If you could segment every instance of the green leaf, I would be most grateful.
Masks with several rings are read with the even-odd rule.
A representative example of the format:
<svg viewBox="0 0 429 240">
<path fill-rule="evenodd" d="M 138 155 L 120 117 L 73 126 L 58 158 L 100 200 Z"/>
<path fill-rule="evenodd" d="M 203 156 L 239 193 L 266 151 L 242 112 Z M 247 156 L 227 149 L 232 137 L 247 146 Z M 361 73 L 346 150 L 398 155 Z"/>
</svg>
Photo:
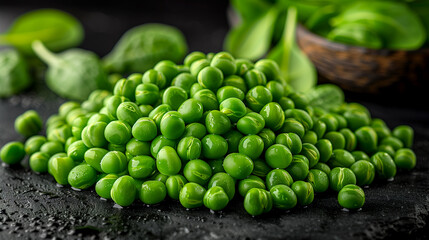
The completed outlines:
<svg viewBox="0 0 429 240">
<path fill-rule="evenodd" d="M 231 4 L 235 10 L 239 13 L 243 21 L 251 21 L 254 19 L 258 18 L 268 12 L 272 6 L 273 5 L 269 2 L 265 0 L 230 0 Z"/>
<path fill-rule="evenodd" d="M 426 30 L 426 34 L 428 35 L 427 39 L 426 44 L 429 45 L 429 1 L 416 1 L 409 3 L 409 5 L 414 12 L 419 16 Z"/>
<path fill-rule="evenodd" d="M 341 106 L 344 102 L 344 94 L 342 90 L 338 86 L 331 84 L 321 84 L 309 91 L 306 95 L 309 101 L 309 104 L 313 107 L 321 108 L 325 110 L 330 111 L 336 108 Z"/>
<path fill-rule="evenodd" d="M 228 34 L 225 40 L 224 45 L 225 50 L 230 52 L 233 55 L 238 58 L 246 58 L 251 60 L 255 60 L 264 56 L 267 52 L 269 50 L 275 22 L 278 15 L 278 11 L 276 7 L 272 7 L 264 16 L 251 22 L 245 22 L 241 25 L 231 30 Z"/>
<path fill-rule="evenodd" d="M 4 97 L 8 97 L 17 93 L 18 93 L 28 87 L 31 83 L 31 79 L 29 75 L 26 63 L 21 55 L 14 49 L 2 49 L 0 52 L 0 98 Z"/>
<path fill-rule="evenodd" d="M 25 54 L 32 54 L 31 45 L 33 41 L 38 40 L 42 41 L 47 47 L 53 51 L 58 51 L 79 45 L 83 39 L 83 28 L 77 19 L 67 13 L 58 10 L 50 9 L 42 9 L 29 12 L 17 18 L 8 31 L 0 36 L 0 45 L 12 45 Z"/>
</svg>

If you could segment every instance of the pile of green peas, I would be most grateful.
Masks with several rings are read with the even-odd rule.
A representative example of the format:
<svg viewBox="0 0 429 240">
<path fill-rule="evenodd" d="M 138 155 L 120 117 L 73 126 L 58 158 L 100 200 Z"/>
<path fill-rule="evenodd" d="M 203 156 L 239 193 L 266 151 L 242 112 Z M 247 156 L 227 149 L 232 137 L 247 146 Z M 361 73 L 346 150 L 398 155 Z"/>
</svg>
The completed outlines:
<svg viewBox="0 0 429 240">
<path fill-rule="evenodd" d="M 182 66 L 169 61 L 161 61 L 152 69 L 142 74 L 137 73 L 117 81 L 113 91 L 95 90 L 84 103 L 68 102 L 61 105 L 57 114 L 50 117 L 46 123 L 46 137 L 38 134 L 42 129 L 42 122 L 36 111 L 29 111 L 18 117 L 15 123 L 15 129 L 27 139 L 25 143 L 13 142 L 6 144 L 1 150 L 1 160 L 7 164 L 16 164 L 29 155 L 29 167 L 36 173 L 50 173 L 58 184 L 71 186 L 76 189 L 87 189 L 93 187 L 100 198 L 111 199 L 120 206 L 129 206 L 137 199 L 146 204 L 158 204 L 168 197 L 178 201 L 186 208 L 206 207 L 215 211 L 224 209 L 233 198 L 242 198 L 245 211 L 254 216 L 269 212 L 272 208 L 285 209 L 312 204 L 315 195 L 328 191 L 338 192 L 338 205 L 348 209 L 360 209 L 365 201 L 365 195 L 361 187 L 369 185 L 376 179 L 394 179 L 397 169 L 410 170 L 416 166 L 416 156 L 411 149 L 413 142 L 413 129 L 408 126 L 398 126 L 391 131 L 382 119 L 371 118 L 369 111 L 362 105 L 355 103 L 346 103 L 331 111 L 310 106 L 305 95 L 293 92 L 281 79 L 279 67 L 273 60 L 263 59 L 254 63 L 244 59 L 235 59 L 227 52 L 204 54 L 200 52 L 193 52 L 186 57 Z"/>
</svg>

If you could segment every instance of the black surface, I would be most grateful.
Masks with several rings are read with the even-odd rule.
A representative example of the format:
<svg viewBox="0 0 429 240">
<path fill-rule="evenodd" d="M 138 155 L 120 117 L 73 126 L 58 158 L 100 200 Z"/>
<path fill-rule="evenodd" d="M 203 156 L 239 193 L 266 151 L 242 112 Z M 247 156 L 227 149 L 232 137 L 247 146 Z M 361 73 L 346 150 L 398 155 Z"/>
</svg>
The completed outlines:
<svg viewBox="0 0 429 240">
<path fill-rule="evenodd" d="M 410 172 L 399 172 L 393 182 L 377 182 L 368 189 L 364 189 L 366 194 L 366 204 L 360 212 L 343 212 L 336 200 L 336 194 L 332 192 L 316 195 L 314 203 L 305 208 L 299 207 L 287 212 L 277 210 L 260 217 L 250 217 L 242 207 L 242 199 L 238 197 L 222 212 L 212 213 L 206 208 L 186 210 L 177 202 L 168 200 L 159 205 L 148 207 L 137 201 L 132 206 L 122 209 L 113 208 L 112 201 L 101 201 L 93 190 L 77 192 L 67 187 L 59 188 L 54 184 L 53 178 L 47 175 L 37 175 L 28 170 L 27 163 L 16 167 L 0 167 L 0 239 L 76 238 L 95 239 L 99 238 L 112 239 L 149 238 L 184 239 L 211 239 L 300 238 L 337 239 L 380 238 L 401 237 L 423 239 L 429 237 L 429 229 L 427 223 L 429 216 L 429 113 L 415 108 L 401 108 L 373 102 L 378 99 L 365 100 L 357 94 L 348 100 L 358 101 L 370 108 L 373 117 L 382 117 L 391 128 L 403 123 L 413 125 L 416 133 L 415 149 L 418 159 L 417 168 Z M 210 2 L 197 4 L 190 11 L 182 0 L 159 12 L 151 12 L 149 8 L 140 9 L 144 3 L 135 9 L 130 7 L 115 10 L 111 8 L 101 9 L 96 5 L 89 6 L 86 10 L 70 5 L 42 5 L 60 7 L 68 10 L 78 16 L 84 23 L 88 36 L 82 46 L 103 56 L 112 46 L 126 28 L 145 22 L 164 22 L 180 27 L 187 37 L 191 50 L 201 50 L 205 52 L 221 50 L 223 38 L 228 28 L 225 15 L 226 4 Z M 12 98 L 0 101 L 0 146 L 11 140 L 23 140 L 13 131 L 13 122 L 16 117 L 27 109 L 34 109 L 40 112 L 44 120 L 56 111 L 59 105 L 64 101 L 46 89 L 42 83 L 37 83 L 33 89 Z M 0 31 L 4 30 L 13 17 L 34 7 L 27 5 L 20 7 L 0 5 Z M 118 22 L 107 29 L 98 31 L 105 19 L 108 23 Z M 409 98 L 409 106 L 415 106 Z M 101 15 L 104 20 L 96 22 Z M 199 12 L 194 10 L 200 6 Z"/>
</svg>

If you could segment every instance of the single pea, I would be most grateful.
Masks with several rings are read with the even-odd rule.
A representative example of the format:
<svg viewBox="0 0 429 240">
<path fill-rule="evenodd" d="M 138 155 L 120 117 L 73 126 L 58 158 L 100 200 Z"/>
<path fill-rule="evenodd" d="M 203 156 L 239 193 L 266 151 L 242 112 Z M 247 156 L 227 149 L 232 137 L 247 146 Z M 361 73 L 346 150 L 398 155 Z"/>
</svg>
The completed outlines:
<svg viewBox="0 0 429 240">
<path fill-rule="evenodd" d="M 32 110 L 29 110 L 24 113 L 16 118 L 15 123 L 15 130 L 20 134 L 25 137 L 30 137 L 35 135 L 42 130 L 42 121 L 39 115 L 36 111 Z"/>
<path fill-rule="evenodd" d="M 275 168 L 281 168 L 283 169 L 288 167 L 292 161 L 292 154 L 290 150 L 285 146 L 281 144 L 274 144 L 267 149 L 265 153 L 265 160 L 270 167 Z"/>
<path fill-rule="evenodd" d="M 61 142 L 53 141 L 48 141 L 41 146 L 40 151 L 41 152 L 46 153 L 50 156 L 55 155 L 53 154 L 59 153 L 64 151 L 64 146 Z"/>
<path fill-rule="evenodd" d="M 257 135 L 249 135 L 244 137 L 240 140 L 240 142 L 238 148 L 238 152 L 245 155 L 254 160 L 258 158 L 262 153 L 264 149 L 264 144 L 262 138 Z"/>
<path fill-rule="evenodd" d="M 24 147 L 24 145 L 20 142 L 14 141 L 16 142 L 10 142 L 3 146 L 0 151 L 0 157 L 3 162 L 10 165 L 16 164 L 22 161 L 26 154 Z"/>
<path fill-rule="evenodd" d="M 177 152 L 179 156 L 183 162 L 187 162 L 191 160 L 197 159 L 201 156 L 202 148 L 201 141 L 197 138 L 191 136 L 189 137 L 185 137 L 180 140 L 177 147 Z"/>
<path fill-rule="evenodd" d="M 311 117 L 306 111 L 299 109 L 287 109 L 285 112 L 285 118 L 292 118 L 296 120 L 302 124 L 304 126 L 305 130 L 305 131 L 309 130 L 313 128 L 313 121 Z"/>
<path fill-rule="evenodd" d="M 197 51 L 195 51 L 190 53 L 185 57 L 184 62 L 185 66 L 186 66 L 190 67 L 192 63 L 196 61 L 201 59 L 205 59 L 206 57 L 204 53 Z"/>
<path fill-rule="evenodd" d="M 314 199 L 314 192 L 312 184 L 307 182 L 301 181 L 297 181 L 292 184 L 291 188 L 295 194 L 297 198 L 297 202 L 301 205 L 303 206 L 308 205 L 312 203 Z"/>
<path fill-rule="evenodd" d="M 364 160 L 369 161 L 370 159 L 369 157 L 365 152 L 361 151 L 355 151 L 351 152 L 351 153 L 357 162 L 359 160 Z"/>
<path fill-rule="evenodd" d="M 210 65 L 213 67 L 215 67 L 222 71 L 223 75 L 226 76 L 234 74 L 236 71 L 235 59 L 234 59 L 232 55 L 226 52 L 220 52 L 216 54 L 215 54 L 212 60 Z"/>
<path fill-rule="evenodd" d="M 185 123 L 179 113 L 174 111 L 170 111 L 165 114 L 162 118 L 160 125 L 160 130 L 163 136 L 165 136 L 167 139 L 174 140 L 178 138 L 184 133 L 185 127 Z"/>
<path fill-rule="evenodd" d="M 244 200 L 244 204 L 243 204 L 245 209 L 250 215 L 255 216 L 271 211 L 273 203 L 273 201 L 270 192 L 264 189 L 252 188 L 247 193 Z"/>
<path fill-rule="evenodd" d="M 267 104 L 271 102 L 272 102 L 272 95 L 270 91 L 270 90 L 265 87 L 261 86 L 256 86 L 252 88 L 247 92 L 246 97 L 247 106 L 251 109 L 256 112 L 260 112 L 263 107 Z"/>
<path fill-rule="evenodd" d="M 201 141 L 202 145 L 202 156 L 208 159 L 218 159 L 223 157 L 228 151 L 228 144 L 226 140 L 221 136 L 213 134 L 209 134 L 204 137 Z"/>
<path fill-rule="evenodd" d="M 196 183 L 186 183 L 180 192 L 179 199 L 180 203 L 186 208 L 194 208 L 202 206 L 205 193 L 206 193 L 206 189 L 200 185 Z"/>
<path fill-rule="evenodd" d="M 44 173 L 48 171 L 48 164 L 50 157 L 48 154 L 40 152 L 35 152 L 30 156 L 29 161 L 30 168 L 35 172 L 40 173 Z"/>
<path fill-rule="evenodd" d="M 249 70 L 254 68 L 254 63 L 247 59 L 236 59 L 235 63 L 236 65 L 236 72 L 235 74 L 239 75 L 243 75 Z"/>
<path fill-rule="evenodd" d="M 350 129 L 350 130 L 354 131 L 360 128 L 361 127 L 370 125 L 370 121 L 371 121 L 370 117 L 366 112 L 354 109 L 352 110 L 345 111 L 343 115 L 346 120 L 347 120 L 348 126 Z"/>
<path fill-rule="evenodd" d="M 368 161 L 364 160 L 360 160 L 356 162 L 349 168 L 352 170 L 356 177 L 356 184 L 360 186 L 370 185 L 373 181 L 375 177 L 375 169 L 373 164 Z"/>
<path fill-rule="evenodd" d="M 69 145 L 71 145 L 75 142 L 80 140 L 76 140 L 78 139 L 76 138 L 72 136 L 72 137 L 67 138 L 66 143 L 65 141 L 64 148 L 65 152 L 67 152 L 69 147 L 71 146 Z"/>
<path fill-rule="evenodd" d="M 216 67 L 210 66 L 208 66 L 204 68 L 198 73 L 198 83 L 204 87 L 213 91 L 217 91 L 218 88 L 222 86 L 223 78 L 224 76 L 221 70 Z"/>
<path fill-rule="evenodd" d="M 317 143 L 318 139 L 317 135 L 314 131 L 310 130 L 306 132 L 303 137 L 302 140 L 303 143 L 308 143 L 314 145 Z"/>
<path fill-rule="evenodd" d="M 310 169 L 309 173 L 306 180 L 313 186 L 314 192 L 319 193 L 327 191 L 327 190 L 329 187 L 329 180 L 328 176 L 324 171 L 316 169 Z"/>
<path fill-rule="evenodd" d="M 330 188 L 335 191 L 339 191 L 345 186 L 349 184 L 356 184 L 356 177 L 352 170 L 348 168 L 338 167 L 332 169 L 329 175 Z"/>
<path fill-rule="evenodd" d="M 239 132 L 235 130 L 231 130 L 233 131 L 229 131 L 225 136 L 225 140 L 227 141 L 228 145 L 228 153 L 237 152 L 238 152 L 238 149 L 240 141 L 243 137 L 243 135 Z"/>
<path fill-rule="evenodd" d="M 155 123 L 152 119 L 147 117 L 143 117 L 143 118 L 138 119 L 132 128 L 132 134 L 137 140 L 144 141 L 151 141 L 156 137 L 158 133 L 156 124 Z"/>
<path fill-rule="evenodd" d="M 240 89 L 236 87 L 232 86 L 226 86 L 219 88 L 216 94 L 218 99 L 219 103 L 221 103 L 225 100 L 231 98 L 236 98 L 242 101 L 244 100 L 245 96 L 244 92 Z"/>
<path fill-rule="evenodd" d="M 348 124 L 347 119 L 343 116 L 339 114 L 335 113 L 331 113 L 333 117 L 334 116 L 337 120 L 338 124 L 338 129 L 336 130 L 340 130 L 344 128 L 347 128 Z"/>
<path fill-rule="evenodd" d="M 208 184 L 208 187 L 209 189 L 213 187 L 218 186 L 224 189 L 229 198 L 229 200 L 232 200 L 235 194 L 236 189 L 235 186 L 235 182 L 233 178 L 231 176 L 224 172 L 219 172 L 221 173 L 217 173 L 212 176 Z"/>
<path fill-rule="evenodd" d="M 298 135 L 300 139 L 304 136 L 305 132 L 305 128 L 304 127 L 300 122 L 295 119 L 291 118 L 289 118 L 285 120 L 281 129 L 280 130 L 281 133 L 294 133 Z"/>
<path fill-rule="evenodd" d="M 166 113 L 172 110 L 172 108 L 167 104 L 162 104 L 160 105 L 154 109 L 149 114 L 149 118 L 153 119 L 158 127 L 161 123 L 161 120 L 165 113 Z"/>
<path fill-rule="evenodd" d="M 304 143 L 303 145 L 302 143 L 302 149 L 300 153 L 300 154 L 305 156 L 309 161 L 309 167 L 311 168 L 316 165 L 319 161 L 320 157 L 320 154 L 317 148 L 312 144 L 308 143 Z"/>
<path fill-rule="evenodd" d="M 152 157 L 148 156 L 136 156 L 129 160 L 128 165 L 128 172 L 130 176 L 136 179 L 143 179 L 151 176 L 155 173 L 156 169 L 156 165 L 155 161 Z"/>
<path fill-rule="evenodd" d="M 245 116 L 238 120 L 237 125 L 237 129 L 242 133 L 246 135 L 250 135 L 251 134 L 255 135 L 259 133 L 265 126 L 265 120 L 260 114 L 252 112 L 251 113 L 247 113 Z"/>
<path fill-rule="evenodd" d="M 167 86 L 170 85 L 171 81 L 179 74 L 179 71 L 177 65 L 173 62 L 169 60 L 162 60 L 155 65 L 154 69 L 158 71 L 159 72 L 163 73 L 166 79 Z"/>
<path fill-rule="evenodd" d="M 58 141 L 64 143 L 65 143 L 68 138 L 72 136 L 71 127 L 68 125 L 64 125 L 62 126 L 54 129 L 50 129 L 49 133 L 48 131 L 47 134 L 47 139 L 50 141 Z"/>
<path fill-rule="evenodd" d="M 165 184 L 167 180 L 169 177 L 170 176 L 157 172 L 148 179 L 152 180 L 159 181 L 164 183 Z"/>
<path fill-rule="evenodd" d="M 393 129 L 392 134 L 395 137 L 401 140 L 402 143 L 405 148 L 411 148 L 413 144 L 414 132 L 413 128 L 409 127 L 411 126 L 404 125 L 400 125 Z"/>
<path fill-rule="evenodd" d="M 199 59 L 194 61 L 190 66 L 190 72 L 193 76 L 197 77 L 200 71 L 204 68 L 210 66 L 210 62 L 206 59 L 205 58 L 203 59 Z"/>
<path fill-rule="evenodd" d="M 116 83 L 114 88 L 113 90 L 113 94 L 117 96 L 121 96 L 125 97 L 131 101 L 135 101 L 135 91 L 137 86 L 135 81 L 134 81 L 127 79 L 121 79 Z"/>
<path fill-rule="evenodd" d="M 275 185 L 277 186 L 273 186 L 270 190 L 270 193 L 273 200 L 273 204 L 275 208 L 277 208 L 285 210 L 293 208 L 296 206 L 298 201 L 295 193 L 289 186 L 283 185 Z"/>
<path fill-rule="evenodd" d="M 181 115 L 183 119 L 186 124 L 197 122 L 200 120 L 203 115 L 203 105 L 198 101 L 194 99 L 188 99 L 182 103 L 178 109 L 178 111 Z"/>
<path fill-rule="evenodd" d="M 82 164 L 77 166 L 76 166 L 69 172 L 68 177 L 68 182 L 71 186 L 71 187 L 79 189 L 86 189 L 90 187 L 96 183 L 97 179 L 97 171 L 89 165 L 87 164 Z"/>
<path fill-rule="evenodd" d="M 376 152 L 378 143 L 377 134 L 374 130 L 374 129 L 368 126 L 364 126 L 355 131 L 355 134 L 357 138 L 358 144 L 358 149 L 370 154 Z"/>
<path fill-rule="evenodd" d="M 164 146 L 164 147 L 160 149 L 157 155 L 156 160 L 156 165 L 159 172 L 165 175 L 169 176 L 176 175 L 180 170 L 182 166 L 181 160 L 180 159 L 175 149 L 169 146 Z"/>
<path fill-rule="evenodd" d="M 396 174 L 397 169 L 394 161 L 390 155 L 384 152 L 378 152 L 370 158 L 370 162 L 374 165 L 377 176 L 382 179 L 389 179 L 393 178 Z"/>
<path fill-rule="evenodd" d="M 331 158 L 333 149 L 332 145 L 330 141 L 326 139 L 319 139 L 315 145 L 318 150 L 320 154 L 320 158 L 319 161 L 324 163 L 328 161 Z"/>
<path fill-rule="evenodd" d="M 392 147 L 395 151 L 399 149 L 404 147 L 402 141 L 396 137 L 390 136 L 381 140 L 380 145 L 387 145 Z"/>
<path fill-rule="evenodd" d="M 224 168 L 223 167 L 223 159 L 217 159 L 213 160 L 209 160 L 207 161 L 210 166 L 212 170 L 212 173 L 215 174 L 221 172 L 225 172 Z"/>
<path fill-rule="evenodd" d="M 325 123 L 319 120 L 315 120 L 317 121 L 314 121 L 313 128 L 312 130 L 316 133 L 317 137 L 317 139 L 321 139 L 325 135 L 326 131 L 327 128 Z"/>
<path fill-rule="evenodd" d="M 340 205 L 341 206 L 348 209 L 358 209 L 362 207 L 364 205 L 365 201 L 365 196 L 364 191 L 360 187 L 353 184 L 348 184 L 350 185 L 347 185 L 341 189 L 338 195 L 338 201 Z"/>
<path fill-rule="evenodd" d="M 220 111 L 226 115 L 232 122 L 236 122 L 245 115 L 246 115 L 246 107 L 244 103 L 240 99 L 233 97 L 235 98 L 228 98 L 221 102 L 220 107 Z"/>
<path fill-rule="evenodd" d="M 113 201 L 117 204 L 123 207 L 131 205 L 134 201 L 135 200 L 137 191 L 134 179 L 128 175 L 124 175 L 126 176 L 119 177 L 114 183 L 111 189 L 111 193 L 110 194 Z"/>
<path fill-rule="evenodd" d="M 107 199 L 111 199 L 111 190 L 115 182 L 118 178 L 118 176 L 114 174 L 108 174 L 102 178 L 96 183 L 95 190 L 98 195 L 102 198 Z"/>
<path fill-rule="evenodd" d="M 265 151 L 271 146 L 274 144 L 275 144 L 276 135 L 275 134 L 273 131 L 267 128 L 265 128 L 261 130 L 258 135 L 263 140 L 264 146 L 264 151 Z"/>
<path fill-rule="evenodd" d="M 325 123 L 326 127 L 326 132 L 336 131 L 338 128 L 338 120 L 331 114 L 324 114 L 319 120 L 324 123 Z"/>
<path fill-rule="evenodd" d="M 377 151 L 380 152 L 385 152 L 389 154 L 392 158 L 395 156 L 395 149 L 390 145 L 386 145 L 382 144 L 378 146 Z"/>
<path fill-rule="evenodd" d="M 66 123 L 69 125 L 71 125 L 76 118 L 83 116 L 88 113 L 86 111 L 80 108 L 76 108 L 78 109 L 74 109 L 67 114 L 66 119 Z"/>
<path fill-rule="evenodd" d="M 227 133 L 231 128 L 231 122 L 227 115 L 226 114 L 222 112 L 217 110 L 213 110 L 208 113 L 205 119 L 205 123 L 207 130 L 209 133 L 221 135 Z"/>
<path fill-rule="evenodd" d="M 142 184 L 140 194 L 140 199 L 143 203 L 151 205 L 152 204 L 156 204 L 162 202 L 165 198 L 167 194 L 167 192 L 166 187 L 164 183 L 159 181 L 155 181 L 151 180 L 153 181 L 147 181 Z"/>
<path fill-rule="evenodd" d="M 129 124 L 121 121 L 112 121 L 105 127 L 104 136 L 106 140 L 110 143 L 121 145 L 125 145 L 131 138 L 131 132 L 132 130 Z M 99 146 L 97 145 L 97 147 L 101 147 Z"/>
<path fill-rule="evenodd" d="M 138 105 L 132 102 L 124 102 L 119 105 L 117 111 L 117 118 L 121 121 L 130 125 L 131 126 L 133 126 L 136 121 L 141 117 L 142 117 L 142 114 Z"/>
<path fill-rule="evenodd" d="M 395 154 L 394 159 L 395 163 L 398 168 L 403 169 L 410 170 L 414 168 L 416 164 L 416 156 L 412 149 L 406 148 L 401 148 L 403 149 L 398 149 Z"/>
<path fill-rule="evenodd" d="M 183 173 L 186 178 L 189 182 L 193 182 L 197 183 L 201 185 L 205 185 L 210 179 L 212 175 L 212 171 L 210 166 L 207 162 L 197 159 L 188 162 L 185 166 L 183 170 Z"/>
<path fill-rule="evenodd" d="M 267 175 L 272 169 L 271 167 L 266 164 L 266 161 L 260 159 L 256 159 L 254 162 L 254 168 L 252 172 L 253 175 L 263 178 L 265 178 Z"/>
<path fill-rule="evenodd" d="M 378 139 L 382 139 L 386 137 L 391 136 L 391 131 L 387 125 L 383 120 L 378 118 L 373 118 L 370 125 L 376 133 Z"/>
<path fill-rule="evenodd" d="M 172 86 L 180 87 L 186 91 L 189 96 L 192 85 L 197 82 L 197 79 L 192 74 L 185 72 L 183 73 L 181 73 L 174 78 L 172 82 Z"/>
<path fill-rule="evenodd" d="M 65 117 L 69 114 L 68 113 L 75 109 L 80 108 L 80 104 L 78 102 L 72 101 L 68 101 L 64 103 L 58 108 L 58 110 L 59 116 L 64 117 Z"/>
<path fill-rule="evenodd" d="M 98 171 L 100 172 L 104 171 L 101 168 L 101 161 L 105 155 L 109 152 L 105 149 L 101 148 L 92 148 L 90 149 L 89 149 L 85 152 L 84 157 L 85 162 L 91 166 Z"/>
<path fill-rule="evenodd" d="M 292 177 L 294 181 L 303 180 L 307 177 L 309 170 L 309 166 L 308 161 L 306 157 L 301 155 L 294 155 L 291 163 L 286 170 Z"/>
<path fill-rule="evenodd" d="M 228 195 L 225 192 L 223 188 L 216 186 L 215 186 L 211 188 L 205 193 L 203 200 L 204 206 L 214 211 L 216 211 L 224 209 L 227 205 L 229 201 Z"/>
<path fill-rule="evenodd" d="M 260 178 L 256 176 L 252 175 L 251 174 L 248 178 L 244 179 L 239 182 L 238 187 L 239 192 L 242 197 L 245 197 L 247 193 L 250 189 L 257 188 L 266 190 L 264 189 L 266 189 L 264 181 Z"/>
<path fill-rule="evenodd" d="M 239 153 L 230 153 L 232 154 L 227 155 L 224 160 L 223 166 L 226 172 L 234 178 L 237 179 L 243 179 L 247 177 L 252 173 L 253 169 L 253 162 L 250 158 L 243 154 Z"/>
<path fill-rule="evenodd" d="M 174 140 L 170 140 L 165 137 L 166 136 L 158 135 L 151 143 L 150 149 L 152 157 L 156 158 L 159 151 L 165 146 L 169 146 L 173 148 L 176 148 L 176 143 Z"/>
<path fill-rule="evenodd" d="M 247 87 L 245 82 L 244 79 L 239 76 L 235 75 L 231 75 L 231 76 L 226 77 L 223 82 L 223 86 L 230 86 L 235 87 L 239 89 L 244 93 L 248 92 L 247 91 Z"/>
<path fill-rule="evenodd" d="M 108 150 L 111 151 L 116 151 L 121 152 L 125 154 L 126 152 L 126 145 L 118 144 L 109 143 L 107 147 Z"/>
<path fill-rule="evenodd" d="M 58 184 L 63 185 L 67 185 L 68 183 L 68 176 L 70 171 L 75 167 L 75 163 L 74 162 L 71 158 L 67 157 L 53 157 L 49 160 L 48 165 L 48 171 L 55 179 Z"/>
<path fill-rule="evenodd" d="M 77 163 L 79 163 L 83 161 L 84 160 L 84 156 L 86 152 L 89 148 L 84 144 L 82 140 L 80 140 L 73 143 L 68 147 L 67 152 L 67 156 L 71 158 Z"/>
<path fill-rule="evenodd" d="M 72 135 L 78 139 L 81 139 L 81 135 L 83 130 L 88 125 L 89 118 L 86 116 L 80 116 L 73 121 L 71 127 L 71 131 Z M 107 117 L 108 118 L 106 115 L 102 114 L 94 114 L 97 115 L 103 115 Z M 109 120 L 110 122 L 110 119 Z"/>
<path fill-rule="evenodd" d="M 333 152 L 330 159 L 329 159 L 328 163 L 332 168 L 337 167 L 345 167 L 349 168 L 354 162 L 355 164 L 355 160 L 352 154 L 346 150 L 341 149 L 337 149 L 333 151 Z"/>
<path fill-rule="evenodd" d="M 121 96 L 117 96 L 115 95 L 108 98 L 107 98 L 104 105 L 106 106 L 107 114 L 110 118 L 115 119 L 117 118 L 116 112 L 119 105 L 124 102 L 128 102 L 129 100 L 128 98 Z"/>
<path fill-rule="evenodd" d="M 270 102 L 263 107 L 260 112 L 261 116 L 263 117 L 265 121 L 265 125 L 272 130 L 275 131 L 279 130 L 282 126 L 284 122 L 285 118 L 285 115 L 281 107 L 278 103 L 274 102 Z"/>
<path fill-rule="evenodd" d="M 325 172 L 328 176 L 331 170 L 330 167 L 326 164 L 321 162 L 317 163 L 312 169 L 316 169 L 320 170 L 324 172 Z"/>
<path fill-rule="evenodd" d="M 40 151 L 42 145 L 46 143 L 47 141 L 46 137 L 38 135 L 31 137 L 25 142 L 25 144 L 24 148 L 27 155 L 31 155 L 36 152 Z"/>
<path fill-rule="evenodd" d="M 217 110 L 218 110 L 219 106 L 219 104 L 215 94 L 210 90 L 208 89 L 203 89 L 197 92 L 196 92 L 193 98 L 201 103 L 203 106 L 204 111 Z"/>
<path fill-rule="evenodd" d="M 91 117 L 87 119 L 87 121 L 86 125 L 89 125 L 97 122 L 101 122 L 110 123 L 112 119 L 107 115 L 105 114 L 99 113 L 95 113 L 95 114 L 91 116 Z M 73 133 L 73 128 L 75 123 L 77 122 L 83 121 L 83 122 L 79 124 L 83 124 L 85 119 L 85 117 L 82 117 L 75 119 L 72 126 L 72 131 Z M 82 129 L 83 131 L 83 128 Z"/>
<path fill-rule="evenodd" d="M 277 135 L 276 140 L 276 144 L 281 144 L 289 148 L 292 154 L 298 154 L 300 153 L 302 149 L 302 145 L 301 138 L 295 133 L 281 133 Z"/>
<path fill-rule="evenodd" d="M 283 97 L 279 99 L 278 102 L 284 111 L 288 109 L 293 109 L 295 108 L 295 104 L 294 103 L 291 99 L 286 97 Z"/>
<path fill-rule="evenodd" d="M 273 97 L 273 101 L 276 102 L 278 102 L 284 95 L 284 88 L 283 84 L 278 81 L 276 81 L 272 80 L 274 81 L 269 81 L 266 85 L 266 86 L 270 91 Z"/>
<path fill-rule="evenodd" d="M 169 197 L 178 201 L 180 192 L 184 185 L 188 182 L 185 177 L 184 177 L 181 175 L 176 175 L 172 176 L 169 176 L 165 184 Z"/>
<path fill-rule="evenodd" d="M 246 85 L 248 89 L 251 89 L 257 86 L 262 85 L 260 86 L 265 86 L 267 82 L 266 75 L 265 77 L 264 73 L 256 69 L 251 69 L 244 74 L 244 78 Z"/>
<path fill-rule="evenodd" d="M 159 87 L 158 88 L 162 89 L 165 87 L 166 83 L 166 79 L 163 73 L 153 69 L 152 69 L 145 72 L 142 78 L 142 83 L 145 84 L 154 84 Z M 136 96 L 137 98 L 137 95 Z"/>
<path fill-rule="evenodd" d="M 206 134 L 207 133 L 206 128 L 203 124 L 199 123 L 192 123 L 187 125 L 186 124 L 184 135 L 183 133 L 182 138 L 190 136 L 197 138 L 201 140 Z"/>
<path fill-rule="evenodd" d="M 149 105 L 140 105 L 139 107 L 142 114 L 142 117 L 148 117 L 150 113 L 154 108 L 153 106 Z"/>
<path fill-rule="evenodd" d="M 280 169 L 274 169 L 267 174 L 266 179 L 266 185 L 268 189 L 270 189 L 275 186 L 278 185 L 285 185 L 289 187 L 292 185 L 293 181 L 292 177 L 286 170 Z"/>
<path fill-rule="evenodd" d="M 274 60 L 268 59 L 262 59 L 255 63 L 255 69 L 259 70 L 260 71 L 265 75 L 268 80 L 274 80 L 279 78 L 280 76 L 280 69 L 278 65 Z"/>
<path fill-rule="evenodd" d="M 344 136 L 344 135 L 339 132 L 334 131 L 330 131 L 332 132 L 329 132 L 324 135 L 324 139 L 326 139 L 330 141 L 332 145 L 333 149 L 333 150 L 338 149 L 345 149 L 346 144 L 346 140 Z"/>
<path fill-rule="evenodd" d="M 166 89 L 162 97 L 162 103 L 170 105 L 173 110 L 177 110 L 184 101 L 188 99 L 188 95 L 187 95 L 186 91 L 179 87 L 171 86 Z"/>
<path fill-rule="evenodd" d="M 84 128 L 82 132 L 82 139 L 84 143 L 88 148 L 97 147 L 103 147 L 107 145 L 107 141 L 105 137 L 105 130 L 107 126 L 107 123 L 103 122 L 96 122 Z"/>
<path fill-rule="evenodd" d="M 339 131 L 344 137 L 345 141 L 345 145 L 344 149 L 349 150 L 347 151 L 352 151 L 356 148 L 357 144 L 357 140 L 355 135 L 351 130 L 347 128 L 344 128 Z"/>
</svg>

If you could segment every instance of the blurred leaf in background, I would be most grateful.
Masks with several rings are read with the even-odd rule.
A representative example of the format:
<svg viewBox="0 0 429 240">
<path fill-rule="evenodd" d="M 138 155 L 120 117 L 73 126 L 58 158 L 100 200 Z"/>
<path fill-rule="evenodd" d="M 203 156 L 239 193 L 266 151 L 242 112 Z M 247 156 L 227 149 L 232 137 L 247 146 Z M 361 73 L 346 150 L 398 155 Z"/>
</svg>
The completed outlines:
<svg viewBox="0 0 429 240">
<path fill-rule="evenodd" d="M 19 52 L 14 49 L 2 49 L 0 52 L 0 98 L 9 97 L 25 89 L 31 84 L 31 80 L 28 72 L 27 65 L 24 59 Z"/>
</svg>

